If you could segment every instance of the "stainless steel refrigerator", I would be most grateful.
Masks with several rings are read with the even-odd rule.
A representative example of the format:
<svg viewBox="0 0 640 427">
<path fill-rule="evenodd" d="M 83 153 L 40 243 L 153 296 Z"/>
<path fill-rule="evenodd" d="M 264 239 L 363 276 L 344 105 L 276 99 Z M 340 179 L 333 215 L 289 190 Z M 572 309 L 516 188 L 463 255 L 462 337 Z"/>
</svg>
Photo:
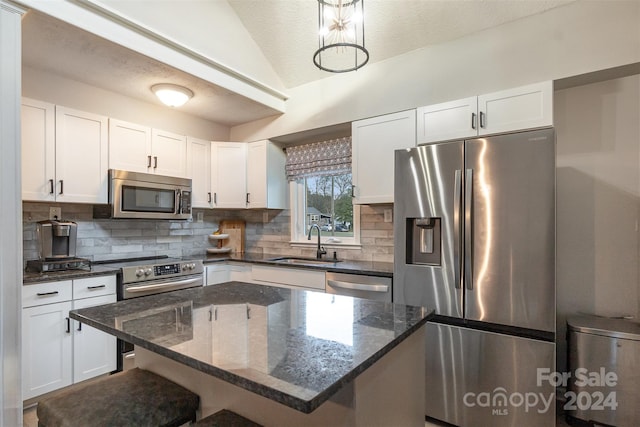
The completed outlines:
<svg viewBox="0 0 640 427">
<path fill-rule="evenodd" d="M 555 139 L 552 128 L 497 136 L 433 144 L 395 152 L 394 237 L 395 241 L 394 302 L 425 306 L 436 310 L 437 317 L 427 325 L 426 388 L 426 415 L 459 426 L 555 426 L 555 393 L 548 376 L 555 368 Z"/>
</svg>

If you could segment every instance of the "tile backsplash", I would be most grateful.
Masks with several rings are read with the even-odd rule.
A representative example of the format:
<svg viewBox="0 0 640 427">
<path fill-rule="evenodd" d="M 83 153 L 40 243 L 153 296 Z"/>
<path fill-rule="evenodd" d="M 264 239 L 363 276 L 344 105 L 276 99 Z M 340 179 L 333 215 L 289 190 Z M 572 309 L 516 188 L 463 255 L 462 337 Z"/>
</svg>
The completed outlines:
<svg viewBox="0 0 640 427">
<path fill-rule="evenodd" d="M 211 245 L 207 236 L 217 229 L 220 220 L 242 220 L 246 221 L 245 238 L 245 252 L 260 253 L 315 256 L 315 246 L 290 246 L 290 210 L 226 210 L 194 209 L 194 219 L 197 212 L 203 212 L 203 221 L 137 220 L 104 220 L 93 219 L 92 205 L 23 202 L 23 260 L 37 259 L 36 222 L 48 219 L 50 206 L 62 207 L 62 219 L 74 221 L 78 224 L 77 255 L 95 261 L 157 255 L 167 255 L 173 257 L 204 255 Z M 347 248 L 325 245 L 330 254 L 335 250 L 341 259 L 393 262 L 393 223 L 384 223 L 384 210 L 393 208 L 390 204 L 361 206 L 361 248 Z"/>
</svg>

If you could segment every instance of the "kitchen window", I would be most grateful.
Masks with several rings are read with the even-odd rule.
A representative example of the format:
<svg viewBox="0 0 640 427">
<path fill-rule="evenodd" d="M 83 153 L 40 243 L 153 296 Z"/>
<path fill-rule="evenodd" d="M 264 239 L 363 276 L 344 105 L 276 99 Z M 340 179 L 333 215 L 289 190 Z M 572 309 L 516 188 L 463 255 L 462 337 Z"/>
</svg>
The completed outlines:
<svg viewBox="0 0 640 427">
<path fill-rule="evenodd" d="M 349 245 L 359 245 L 359 206 L 353 204 L 352 193 L 351 160 L 351 137 L 287 148 L 287 175 L 290 182 L 291 199 L 291 234 L 293 243 L 309 243 L 307 236 L 312 226 L 317 224 L 320 229 L 322 244 Z M 318 241 L 314 230 L 312 238 L 313 242 Z"/>
</svg>

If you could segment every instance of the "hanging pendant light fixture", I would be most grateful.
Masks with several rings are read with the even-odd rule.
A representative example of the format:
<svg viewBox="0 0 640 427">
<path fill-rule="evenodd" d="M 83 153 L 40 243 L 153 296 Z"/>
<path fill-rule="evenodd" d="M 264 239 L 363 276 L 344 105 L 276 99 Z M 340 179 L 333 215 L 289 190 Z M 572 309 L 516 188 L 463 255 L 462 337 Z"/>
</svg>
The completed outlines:
<svg viewBox="0 0 640 427">
<path fill-rule="evenodd" d="M 364 0 L 318 0 L 319 40 L 319 49 L 314 53 L 313 62 L 318 68 L 325 71 L 336 73 L 342 73 L 356 70 L 364 66 L 369 61 L 369 53 L 365 47 L 364 28 Z"/>
</svg>

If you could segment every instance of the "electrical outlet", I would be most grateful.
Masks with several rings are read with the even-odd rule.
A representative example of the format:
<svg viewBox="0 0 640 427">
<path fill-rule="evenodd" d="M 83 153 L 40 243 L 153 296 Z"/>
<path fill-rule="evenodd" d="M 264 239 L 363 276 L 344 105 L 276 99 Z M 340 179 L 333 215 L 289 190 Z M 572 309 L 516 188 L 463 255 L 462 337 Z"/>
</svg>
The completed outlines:
<svg viewBox="0 0 640 427">
<path fill-rule="evenodd" d="M 61 207 L 50 207 L 49 214 L 49 219 L 52 220 L 61 220 L 62 218 L 61 211 Z"/>
<path fill-rule="evenodd" d="M 387 223 L 391 223 L 393 220 L 393 211 L 390 209 L 385 209 L 384 212 L 384 222 Z"/>
<path fill-rule="evenodd" d="M 196 215 L 196 222 L 201 223 L 203 222 L 204 213 L 202 212 L 197 212 Z"/>
</svg>

